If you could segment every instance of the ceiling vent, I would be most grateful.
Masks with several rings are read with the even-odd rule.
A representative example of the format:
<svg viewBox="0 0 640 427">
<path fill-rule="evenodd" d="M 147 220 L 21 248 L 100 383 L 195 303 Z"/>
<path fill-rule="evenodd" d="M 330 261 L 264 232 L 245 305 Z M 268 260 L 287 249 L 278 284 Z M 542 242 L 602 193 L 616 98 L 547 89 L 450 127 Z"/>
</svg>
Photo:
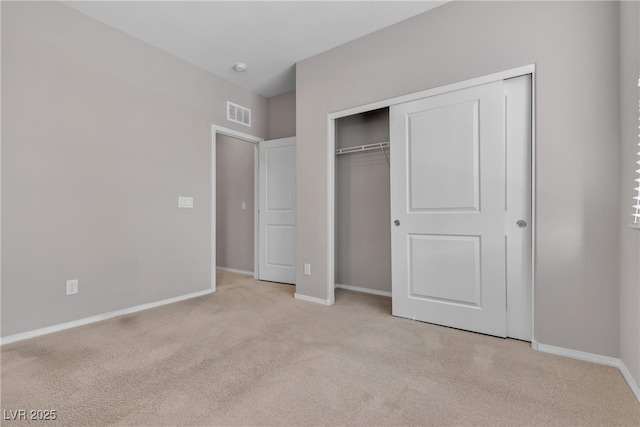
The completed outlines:
<svg viewBox="0 0 640 427">
<path fill-rule="evenodd" d="M 251 110 L 228 101 L 227 102 L 227 120 L 247 126 L 251 127 Z"/>
</svg>

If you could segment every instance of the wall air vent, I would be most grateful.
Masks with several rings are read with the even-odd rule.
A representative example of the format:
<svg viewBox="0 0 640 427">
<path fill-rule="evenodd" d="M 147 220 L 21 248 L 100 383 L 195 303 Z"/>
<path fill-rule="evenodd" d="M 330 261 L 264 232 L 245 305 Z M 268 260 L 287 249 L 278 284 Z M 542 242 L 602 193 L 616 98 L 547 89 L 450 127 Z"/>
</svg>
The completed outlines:
<svg viewBox="0 0 640 427">
<path fill-rule="evenodd" d="M 251 110 L 231 102 L 227 101 L 227 119 L 230 121 L 241 124 L 251 127 Z"/>
</svg>

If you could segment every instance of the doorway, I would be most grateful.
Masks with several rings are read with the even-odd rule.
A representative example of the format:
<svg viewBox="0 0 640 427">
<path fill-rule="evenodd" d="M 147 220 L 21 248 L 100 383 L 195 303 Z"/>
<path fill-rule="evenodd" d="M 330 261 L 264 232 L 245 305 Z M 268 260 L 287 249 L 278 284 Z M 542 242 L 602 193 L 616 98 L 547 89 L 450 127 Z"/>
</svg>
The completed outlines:
<svg viewBox="0 0 640 427">
<path fill-rule="evenodd" d="M 255 240 L 255 170 L 255 144 L 250 142 L 226 135 L 219 135 L 215 144 L 216 157 L 216 268 L 253 276 L 254 272 Z"/>
<path fill-rule="evenodd" d="M 247 274 L 253 274 L 254 280 L 259 278 L 259 252 L 258 247 L 259 237 L 258 233 L 259 219 L 256 212 L 259 205 L 259 193 L 260 185 L 258 169 L 259 159 L 259 144 L 264 140 L 258 137 L 222 127 L 213 125 L 211 131 L 211 185 L 212 189 L 211 206 L 211 238 L 212 274 L 213 290 L 216 291 L 216 269 L 218 265 L 218 197 L 218 186 L 224 187 L 228 185 L 232 188 L 234 184 L 218 178 L 218 140 L 223 146 L 224 155 L 239 156 L 244 158 L 238 163 L 242 163 L 244 172 L 242 178 L 243 182 L 244 194 L 237 196 L 228 194 L 224 199 L 224 207 L 225 215 L 221 219 L 223 223 L 229 220 L 228 217 L 240 212 L 241 220 L 234 219 L 230 220 L 235 224 L 246 224 L 247 217 L 253 217 L 253 238 L 245 236 L 242 242 L 233 240 L 225 230 L 223 234 L 222 245 L 231 245 L 235 247 L 231 252 L 241 253 L 242 263 L 240 268 L 220 266 L 229 270 Z M 246 180 L 251 173 L 247 171 L 247 166 L 253 163 L 253 185 Z M 229 253 L 222 254 L 222 260 L 226 263 Z M 253 259 L 253 265 L 247 262 L 248 257 Z M 253 199 L 249 200 L 248 193 L 253 193 Z M 247 255 L 247 249 L 253 252 L 252 256 Z M 253 161 L 249 158 L 251 150 L 253 154 Z M 246 235 L 246 230 L 242 233 Z"/>
<path fill-rule="evenodd" d="M 211 178 L 212 186 L 212 227 L 211 231 L 212 253 L 212 290 L 216 291 L 216 269 L 218 261 L 228 261 L 231 255 L 238 264 L 221 268 L 246 274 L 253 274 L 254 279 L 295 284 L 295 137 L 266 141 L 260 138 L 233 130 L 213 125 L 212 130 Z M 221 155 L 227 156 L 218 162 L 218 144 L 222 147 Z M 225 175 L 218 178 L 219 167 Z M 218 251 L 223 252 L 219 259 Z"/>
</svg>

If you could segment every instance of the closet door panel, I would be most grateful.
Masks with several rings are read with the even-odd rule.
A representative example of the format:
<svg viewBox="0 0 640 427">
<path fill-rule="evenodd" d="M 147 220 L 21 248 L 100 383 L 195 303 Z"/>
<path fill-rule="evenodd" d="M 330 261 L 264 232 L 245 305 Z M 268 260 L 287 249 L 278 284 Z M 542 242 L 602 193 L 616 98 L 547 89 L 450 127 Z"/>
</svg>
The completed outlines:
<svg viewBox="0 0 640 427">
<path fill-rule="evenodd" d="M 505 182 L 504 96 L 503 82 L 499 81 L 391 107 L 391 188 L 393 307 L 393 315 L 499 336 L 506 337 Z"/>
</svg>

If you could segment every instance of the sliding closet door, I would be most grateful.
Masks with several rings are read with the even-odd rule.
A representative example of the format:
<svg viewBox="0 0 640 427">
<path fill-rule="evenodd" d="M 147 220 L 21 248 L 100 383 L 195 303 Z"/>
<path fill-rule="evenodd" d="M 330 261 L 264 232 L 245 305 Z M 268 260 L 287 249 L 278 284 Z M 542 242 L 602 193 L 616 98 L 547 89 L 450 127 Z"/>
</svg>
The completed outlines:
<svg viewBox="0 0 640 427">
<path fill-rule="evenodd" d="M 505 86 L 506 140 L 506 210 L 506 217 L 507 287 L 507 336 L 527 341 L 532 340 L 532 186 L 532 75 L 525 75 L 503 81 Z"/>
<path fill-rule="evenodd" d="M 506 333 L 505 222 L 505 153 L 503 82 L 499 81 L 390 107 L 391 188 L 393 315 L 504 337 Z"/>
</svg>

